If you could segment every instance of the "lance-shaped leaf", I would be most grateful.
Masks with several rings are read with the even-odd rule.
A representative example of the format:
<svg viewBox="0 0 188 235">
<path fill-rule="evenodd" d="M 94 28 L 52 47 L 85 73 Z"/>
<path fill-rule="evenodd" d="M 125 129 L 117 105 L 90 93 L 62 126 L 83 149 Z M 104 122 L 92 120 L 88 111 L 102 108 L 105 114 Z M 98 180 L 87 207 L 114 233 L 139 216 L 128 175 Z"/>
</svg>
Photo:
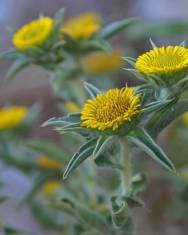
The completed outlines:
<svg viewBox="0 0 188 235">
<path fill-rule="evenodd" d="M 98 95 L 97 94 L 101 93 L 101 91 L 93 85 L 87 82 L 84 82 L 84 86 L 85 88 L 88 92 L 91 97 L 94 98 Z"/>
<path fill-rule="evenodd" d="M 172 172 L 174 173 L 176 172 L 175 168 L 173 164 L 164 152 L 151 137 L 144 129 L 140 128 L 136 128 L 134 131 L 133 130 L 129 136 L 128 135 L 129 140 L 154 159 L 167 169 Z"/>
<path fill-rule="evenodd" d="M 44 139 L 32 139 L 34 140 L 29 140 L 24 143 L 27 146 L 41 154 L 44 154 L 50 158 L 54 159 L 58 161 L 64 162 L 68 159 L 68 155 L 63 149 L 59 147 L 55 144 Z"/>
<path fill-rule="evenodd" d="M 94 210 L 87 207 L 86 207 L 79 202 L 69 198 L 62 198 L 61 200 L 62 204 L 66 205 L 67 209 L 68 207 L 70 208 L 69 210 L 74 212 L 74 214 L 77 218 L 79 220 L 83 223 L 89 227 L 98 231 L 98 234 L 104 234 L 108 235 L 113 233 L 110 232 L 112 231 L 109 224 L 107 222 L 105 218 L 99 212 L 95 211 Z"/>
<path fill-rule="evenodd" d="M 153 112 L 155 112 L 159 110 L 163 110 L 162 109 L 167 107 L 168 106 L 170 105 L 168 104 L 174 103 L 174 99 L 169 99 L 171 100 L 159 101 L 155 101 L 150 103 L 144 107 L 142 112 L 141 112 L 140 116 L 142 116 L 142 117 L 147 115 Z"/>
<path fill-rule="evenodd" d="M 6 75 L 5 79 L 8 80 L 13 77 L 24 68 L 28 66 L 30 63 L 28 60 L 24 59 L 19 59 L 21 60 L 16 60 L 12 65 L 8 71 Z"/>
<path fill-rule="evenodd" d="M 137 21 L 137 19 L 135 18 L 128 18 L 130 19 L 125 19 L 111 23 L 106 26 L 98 33 L 98 37 L 106 39 L 108 39 L 114 36 L 125 29 L 131 25 L 136 23 Z"/>
<path fill-rule="evenodd" d="M 63 126 L 62 127 L 66 125 L 76 124 L 80 124 L 81 122 L 80 118 L 81 114 L 79 113 L 71 113 L 63 117 L 59 118 L 57 118 L 55 117 L 48 120 L 44 123 L 43 122 L 42 127 L 51 126 L 59 127 Z"/>
<path fill-rule="evenodd" d="M 75 153 L 69 162 L 64 172 L 63 179 L 66 179 L 70 173 L 74 170 L 85 160 L 92 155 L 94 149 L 97 142 L 98 137 L 97 137 L 90 140 L 81 146 L 78 152 Z"/>
<path fill-rule="evenodd" d="M 122 227 L 127 221 L 129 218 L 130 214 L 129 207 L 126 201 L 120 200 L 118 200 L 119 198 L 115 196 L 114 195 L 111 199 L 111 210 L 113 223 L 118 227 Z"/>
<path fill-rule="evenodd" d="M 57 31 L 58 31 L 61 26 L 62 26 L 64 18 L 65 10 L 66 9 L 62 8 L 55 14 L 54 19 L 54 30 Z"/>
<path fill-rule="evenodd" d="M 107 146 L 107 144 L 110 144 L 108 143 L 114 139 L 114 137 L 113 136 L 101 135 L 98 139 L 97 143 L 93 152 L 93 158 L 96 159 L 101 153 L 105 151 L 105 149 Z"/>
<path fill-rule="evenodd" d="M 112 51 L 112 46 L 106 41 L 102 39 L 95 39 L 91 40 L 83 41 L 81 44 L 81 50 L 85 52 L 90 52 L 94 51 L 99 50 L 109 53 Z"/>
<path fill-rule="evenodd" d="M 173 105 L 169 108 L 162 111 L 160 111 L 154 114 L 148 122 L 147 126 L 146 127 L 148 131 L 151 135 L 155 137 L 166 127 L 172 122 L 183 114 L 188 111 L 188 100 L 182 100 L 177 103 Z"/>
</svg>

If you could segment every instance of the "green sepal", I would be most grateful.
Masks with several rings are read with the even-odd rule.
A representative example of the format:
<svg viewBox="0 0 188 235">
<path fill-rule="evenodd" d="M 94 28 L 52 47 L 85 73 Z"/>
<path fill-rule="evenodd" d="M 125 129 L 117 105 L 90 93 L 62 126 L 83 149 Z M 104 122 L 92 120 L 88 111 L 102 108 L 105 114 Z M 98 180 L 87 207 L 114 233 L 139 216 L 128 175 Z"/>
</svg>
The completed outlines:
<svg viewBox="0 0 188 235">
<path fill-rule="evenodd" d="M 127 62 L 127 63 L 133 67 L 135 67 L 135 65 L 136 59 L 135 59 L 131 57 L 123 57 L 121 58 Z"/>
<path fill-rule="evenodd" d="M 79 165 L 89 157 L 92 155 L 94 149 L 97 142 L 98 137 L 94 137 L 96 138 L 91 139 L 87 142 L 82 145 L 78 151 L 78 152 L 75 153 L 69 162 L 65 170 L 63 175 L 63 179 L 66 179 L 72 171 L 76 169 Z"/>
<path fill-rule="evenodd" d="M 97 38 L 98 37 L 105 39 L 108 39 L 116 35 L 127 28 L 128 27 L 136 23 L 137 22 L 137 18 L 127 18 L 129 19 L 125 19 L 114 22 L 107 25 L 103 27 L 101 31 L 97 34 Z"/>
<path fill-rule="evenodd" d="M 137 127 L 129 134 L 128 138 L 130 141 L 131 142 L 137 146 L 142 150 L 145 152 L 155 160 L 161 164 L 163 166 L 170 171 L 174 173 L 176 173 L 176 170 L 173 164 L 164 152 L 151 137 L 143 128 Z"/>
<path fill-rule="evenodd" d="M 86 82 L 84 82 L 84 86 L 87 91 L 92 98 L 94 98 L 98 95 L 96 94 L 99 94 L 102 92 L 100 90 L 90 83 Z"/>
</svg>

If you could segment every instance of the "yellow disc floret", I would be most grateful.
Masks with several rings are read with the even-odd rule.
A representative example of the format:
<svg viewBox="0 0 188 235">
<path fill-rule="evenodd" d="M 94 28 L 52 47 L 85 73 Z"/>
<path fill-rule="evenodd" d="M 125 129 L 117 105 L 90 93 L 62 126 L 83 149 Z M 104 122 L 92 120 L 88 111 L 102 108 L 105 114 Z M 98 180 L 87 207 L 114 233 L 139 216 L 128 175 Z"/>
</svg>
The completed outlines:
<svg viewBox="0 0 188 235">
<path fill-rule="evenodd" d="M 90 128 L 94 128 L 100 130 L 110 129 L 114 130 L 118 128 L 122 124 L 125 122 L 130 122 L 134 117 L 136 115 L 140 112 L 140 95 L 134 95 L 135 89 L 133 88 L 124 88 L 120 89 L 116 88 L 115 89 L 111 89 L 104 93 L 98 94 L 95 99 L 91 99 L 84 105 L 81 117 L 82 121 L 83 121 L 81 125 Z"/>
<path fill-rule="evenodd" d="M 12 128 L 18 125 L 24 120 L 28 113 L 28 109 L 26 107 L 20 106 L 13 106 L 11 107 L 6 107 L 0 108 L 0 130 L 6 129 L 8 128 Z"/>
<path fill-rule="evenodd" d="M 37 46 L 41 44 L 48 38 L 51 33 L 53 29 L 53 19 L 48 17 L 42 17 L 29 23 L 20 28 L 14 35 L 12 41 L 15 47 L 19 49 L 28 49 L 28 48 Z"/>
<path fill-rule="evenodd" d="M 71 18 L 72 19 L 66 21 L 62 27 L 61 30 L 62 33 L 65 33 L 73 37 L 74 38 L 80 39 L 81 38 L 89 38 L 95 33 L 100 30 L 100 20 L 99 16 L 95 13 L 87 13 Z"/>
<path fill-rule="evenodd" d="M 188 68 L 188 49 L 180 46 L 168 46 L 166 47 L 156 48 L 138 57 L 138 58 L 135 65 L 136 69 L 141 72 L 147 74 L 154 74 L 158 75 L 169 74 L 181 71 Z"/>
<path fill-rule="evenodd" d="M 84 72 L 88 73 L 89 74 L 102 74 L 112 72 L 117 70 L 120 69 L 120 68 L 122 64 L 122 59 L 121 57 L 122 55 L 120 51 L 121 50 L 115 49 L 110 53 L 102 52 L 95 52 L 85 57 L 81 60 L 81 62 Z"/>
</svg>

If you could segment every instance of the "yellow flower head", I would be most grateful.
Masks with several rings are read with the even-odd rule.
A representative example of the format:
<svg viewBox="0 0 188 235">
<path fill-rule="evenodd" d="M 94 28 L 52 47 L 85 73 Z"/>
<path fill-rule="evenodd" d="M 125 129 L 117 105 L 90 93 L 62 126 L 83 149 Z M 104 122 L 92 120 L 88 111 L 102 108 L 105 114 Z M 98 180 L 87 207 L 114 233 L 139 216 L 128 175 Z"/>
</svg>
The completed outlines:
<svg viewBox="0 0 188 235">
<path fill-rule="evenodd" d="M 188 112 L 187 112 L 183 115 L 182 119 L 183 117 L 183 122 L 188 125 Z"/>
<path fill-rule="evenodd" d="M 124 88 L 120 89 L 114 88 L 116 89 L 111 89 L 104 93 L 97 95 L 95 99 L 91 99 L 87 101 L 87 102 L 84 106 L 81 117 L 83 121 L 81 125 L 90 128 L 94 128 L 100 130 L 110 129 L 114 130 L 118 128 L 123 122 L 130 122 L 136 114 L 140 112 L 140 95 L 134 95 L 135 89 L 133 88 Z"/>
<path fill-rule="evenodd" d="M 42 191 L 49 195 L 50 196 L 54 194 L 61 186 L 61 183 L 58 181 L 49 181 L 45 183 L 44 183 L 42 187 Z"/>
<path fill-rule="evenodd" d="M 83 58 L 81 62 L 83 70 L 87 73 L 96 75 L 97 74 L 102 74 L 115 71 L 119 69 L 121 67 L 122 63 L 122 57 L 121 59 L 122 54 L 121 54 L 120 50 L 116 49 L 111 52 L 113 53 L 99 52 L 95 52 Z"/>
<path fill-rule="evenodd" d="M 80 109 L 76 103 L 69 101 L 68 101 L 64 103 L 65 107 L 68 111 L 69 112 L 79 112 L 80 110 Z"/>
<path fill-rule="evenodd" d="M 47 156 L 43 155 L 39 155 L 37 159 L 38 163 L 38 165 L 42 167 L 42 168 L 54 170 L 58 169 L 57 170 L 62 168 L 62 164 L 57 161 L 49 159 Z"/>
<path fill-rule="evenodd" d="M 18 125 L 24 120 L 28 113 L 28 109 L 26 107 L 20 106 L 14 106 L 10 107 L 6 107 L 0 108 L 0 130 L 11 128 L 12 128 Z"/>
<path fill-rule="evenodd" d="M 53 29 L 53 19 L 48 17 L 42 17 L 29 23 L 20 28 L 14 35 L 12 41 L 15 47 L 19 49 L 27 49 L 31 47 L 37 46 L 41 44 L 48 38 L 51 33 Z"/>
<path fill-rule="evenodd" d="M 95 13 L 87 13 L 71 18 L 72 19 L 66 21 L 62 27 L 61 30 L 62 33 L 65 33 L 77 39 L 84 38 L 89 38 L 95 33 L 100 30 L 100 20 L 99 16 Z"/>
<path fill-rule="evenodd" d="M 188 49 L 185 48 L 180 46 L 168 46 L 166 47 L 156 48 L 138 57 L 138 58 L 135 65 L 137 70 L 143 73 L 148 74 L 164 75 L 182 71 L 188 68 Z"/>
</svg>

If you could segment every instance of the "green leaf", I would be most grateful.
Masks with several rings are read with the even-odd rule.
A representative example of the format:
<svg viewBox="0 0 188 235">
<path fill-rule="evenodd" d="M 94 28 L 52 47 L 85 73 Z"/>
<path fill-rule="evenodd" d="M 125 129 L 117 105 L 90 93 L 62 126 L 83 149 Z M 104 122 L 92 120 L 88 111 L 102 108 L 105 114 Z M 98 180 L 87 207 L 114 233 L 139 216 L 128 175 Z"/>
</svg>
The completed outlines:
<svg viewBox="0 0 188 235">
<path fill-rule="evenodd" d="M 23 54 L 22 56 L 16 49 L 11 49 L 0 53 L 0 60 L 13 60 L 17 59 L 21 57 L 23 58 Z"/>
<path fill-rule="evenodd" d="M 32 139 L 34 140 L 29 140 L 24 143 L 27 146 L 31 148 L 41 154 L 43 154 L 49 157 L 50 158 L 55 159 L 61 162 L 65 162 L 68 158 L 68 154 L 61 148 L 57 146 L 57 145 L 53 143 L 48 141 L 49 140 L 39 139 Z"/>
<path fill-rule="evenodd" d="M 185 20 L 183 19 L 178 20 L 176 19 L 177 20 L 167 21 L 161 21 L 149 23 L 144 23 L 146 24 L 140 23 L 130 28 L 127 34 L 128 38 L 132 40 L 137 40 L 137 41 L 146 39 L 151 38 L 163 36 L 171 36 L 178 35 L 182 34 L 183 35 L 187 34 L 188 30 L 188 23 L 186 19 Z"/>
<path fill-rule="evenodd" d="M 160 111 L 156 113 L 151 117 L 146 126 L 146 128 L 151 135 L 155 137 L 166 127 L 183 114 L 188 111 L 188 100 L 182 100 L 177 103 L 173 105 L 167 109 Z"/>
<path fill-rule="evenodd" d="M 10 199 L 9 196 L 5 195 L 6 196 L 0 196 L 0 204 L 4 203 L 5 202 Z"/>
<path fill-rule="evenodd" d="M 69 114 L 63 117 L 59 118 L 57 118 L 55 117 L 48 120 L 46 122 L 42 124 L 42 127 L 51 126 L 59 126 L 59 127 L 71 124 L 80 124 L 81 122 L 80 118 L 81 114 L 82 113 L 69 113 Z"/>
<path fill-rule="evenodd" d="M 154 141 L 151 137 L 144 129 L 140 128 L 136 128 L 128 137 L 130 141 L 140 148 L 142 150 L 145 152 L 155 160 L 161 164 L 163 166 L 170 171 L 174 173 L 177 173 L 173 164 L 163 151 Z"/>
<path fill-rule="evenodd" d="M 147 115 L 153 112 L 155 112 L 162 109 L 166 107 L 173 102 L 174 104 L 174 99 L 170 99 L 172 100 L 159 101 L 155 101 L 150 103 L 143 108 L 143 110 L 140 115 L 142 117 Z"/>
<path fill-rule="evenodd" d="M 97 36 L 104 39 L 108 39 L 114 36 L 125 29 L 131 25 L 136 23 L 137 21 L 137 19 L 135 18 L 128 18 L 130 19 L 125 19 L 111 23 L 103 28 L 98 34 Z"/>
<path fill-rule="evenodd" d="M 104 52 L 111 53 L 112 51 L 112 47 L 107 41 L 100 39 L 94 39 L 92 40 L 82 41 L 81 44 L 81 50 L 86 52 L 90 52 L 98 50 L 106 51 Z"/>
<path fill-rule="evenodd" d="M 126 222 L 129 218 L 130 214 L 128 205 L 126 201 L 122 200 L 117 200 L 120 198 L 116 196 L 113 196 L 111 199 L 112 215 L 112 219 L 114 224 L 118 227 L 122 227 Z"/>
<path fill-rule="evenodd" d="M 101 135 L 98 139 L 94 150 L 92 156 L 93 154 L 93 159 L 99 158 L 98 157 L 101 153 L 105 151 L 105 148 L 108 143 L 109 145 L 109 141 L 113 140 L 114 138 L 113 136 Z"/>
<path fill-rule="evenodd" d="M 5 79 L 8 80 L 12 78 L 13 77 L 24 68 L 28 66 L 30 63 L 28 60 L 20 59 L 21 60 L 16 60 L 9 69 L 6 75 Z"/>
<path fill-rule="evenodd" d="M 54 30 L 58 32 L 59 34 L 58 30 L 59 32 L 59 28 L 62 26 L 64 18 L 65 10 L 65 8 L 60 8 L 62 9 L 58 10 L 59 11 L 55 14 L 54 19 Z"/>
<path fill-rule="evenodd" d="M 97 230 L 99 233 L 100 234 L 111 234 L 110 231 L 111 230 L 110 226 L 107 222 L 105 218 L 98 212 L 83 205 L 79 202 L 76 200 L 75 202 L 73 199 L 67 198 L 62 198 L 61 201 L 63 204 L 67 204 L 75 213 L 78 219 L 82 221 L 90 227 Z"/>
<path fill-rule="evenodd" d="M 74 170 L 85 160 L 92 155 L 94 149 L 98 138 L 93 138 L 81 146 L 78 152 L 75 153 L 69 162 L 64 172 L 63 179 L 66 179 L 70 173 Z"/>
<path fill-rule="evenodd" d="M 84 82 L 84 86 L 85 88 L 93 99 L 94 98 L 98 95 L 96 94 L 99 94 L 102 92 L 100 90 L 93 85 L 87 82 Z"/>
<path fill-rule="evenodd" d="M 46 173 L 48 174 L 44 174 L 42 173 L 36 177 L 35 178 L 33 181 L 33 184 L 29 191 L 26 195 L 24 195 L 23 199 L 20 201 L 19 206 L 21 206 L 25 203 L 28 202 L 33 199 L 34 195 L 39 191 L 44 183 L 51 180 L 58 180 L 58 178 L 57 173 L 51 172 Z"/>
</svg>

